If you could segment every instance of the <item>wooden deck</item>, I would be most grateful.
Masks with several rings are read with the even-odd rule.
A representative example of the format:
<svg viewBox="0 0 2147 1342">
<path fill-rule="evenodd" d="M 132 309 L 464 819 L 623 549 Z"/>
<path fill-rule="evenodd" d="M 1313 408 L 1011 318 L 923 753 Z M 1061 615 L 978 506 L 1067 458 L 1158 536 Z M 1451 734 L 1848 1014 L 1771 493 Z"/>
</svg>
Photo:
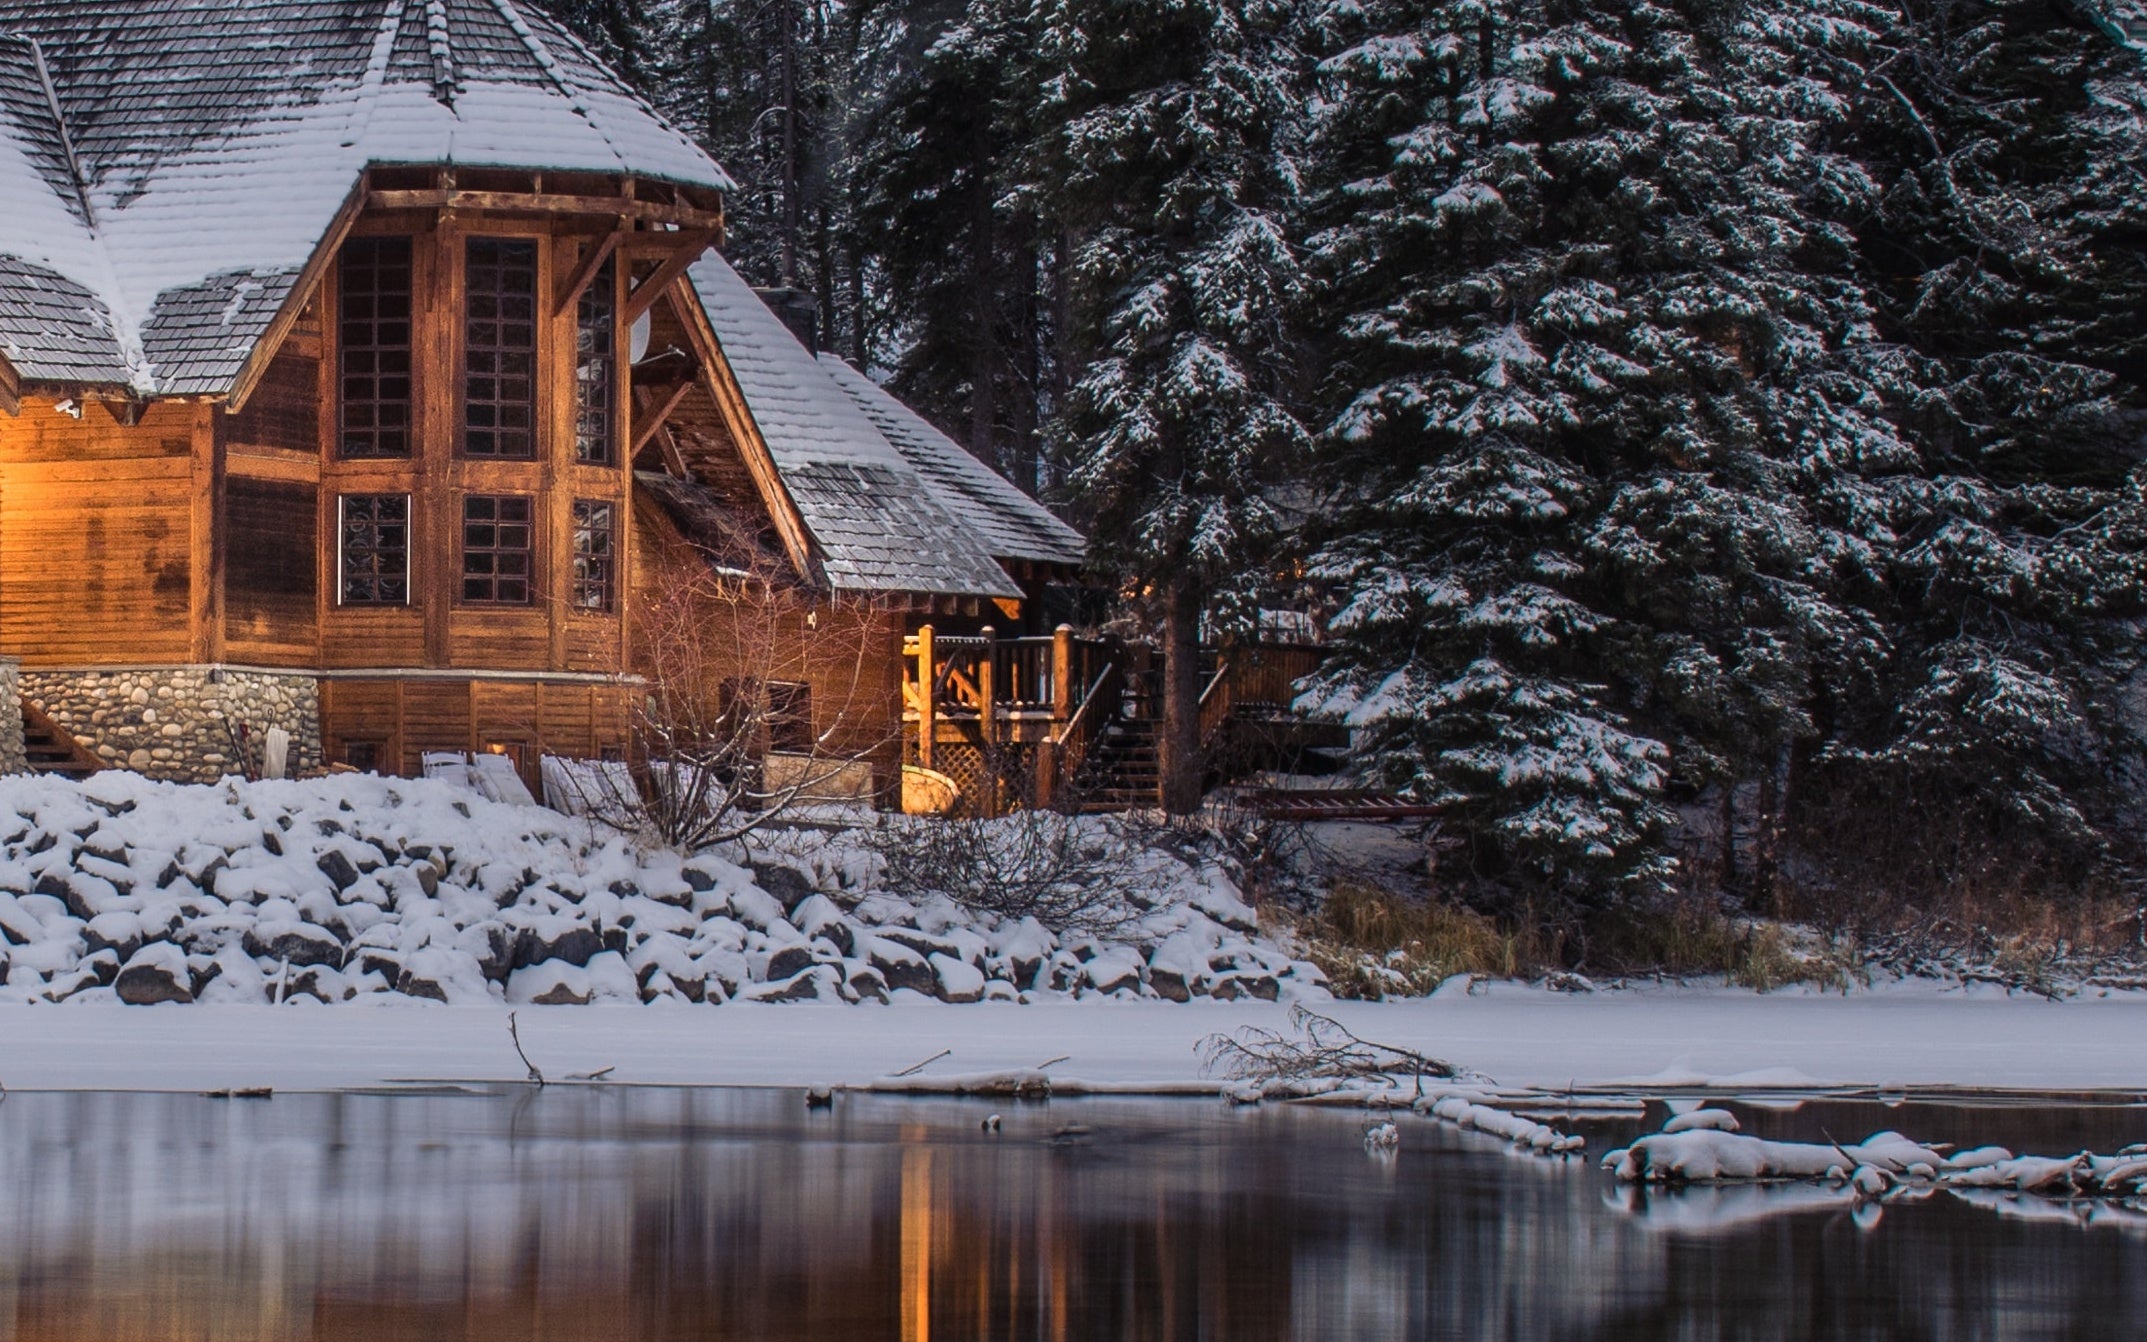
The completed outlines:
<svg viewBox="0 0 2147 1342">
<path fill-rule="evenodd" d="M 1160 661 L 1151 650 L 1111 640 L 1081 639 L 1066 625 L 1045 637 L 1000 638 L 988 627 L 978 636 L 947 637 L 927 625 L 905 640 L 903 652 L 904 762 L 946 779 L 966 814 L 991 816 L 1029 807 L 1120 810 L 1157 804 L 1160 796 L 1153 741 L 1159 703 Z M 1202 745 L 1212 754 L 1233 721 L 1287 716 L 1295 681 L 1318 667 L 1320 649 L 1298 645 L 1264 645 L 1207 656 L 1201 708 Z"/>
</svg>

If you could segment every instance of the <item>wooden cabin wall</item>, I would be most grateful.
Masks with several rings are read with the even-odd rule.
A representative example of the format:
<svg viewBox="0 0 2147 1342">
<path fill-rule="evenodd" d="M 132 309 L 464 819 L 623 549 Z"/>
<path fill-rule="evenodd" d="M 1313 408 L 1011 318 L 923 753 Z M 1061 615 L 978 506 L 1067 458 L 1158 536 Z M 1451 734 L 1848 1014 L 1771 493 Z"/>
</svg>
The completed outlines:
<svg viewBox="0 0 2147 1342">
<path fill-rule="evenodd" d="M 26 668 L 185 662 L 205 654 L 211 571 L 207 517 L 214 458 L 213 425 L 206 406 L 153 403 L 135 426 L 123 425 L 99 405 L 83 407 L 79 416 L 58 411 L 49 401 L 31 401 L 17 418 L 0 417 L 0 647 L 22 658 Z"/>
<path fill-rule="evenodd" d="M 540 785 L 535 763 L 541 754 L 624 758 L 635 687 L 616 683 L 415 678 L 329 678 L 321 684 L 321 707 L 328 759 L 346 764 L 370 755 L 382 772 L 418 775 L 424 752 L 496 750 L 516 756 L 533 791 Z"/>
<path fill-rule="evenodd" d="M 906 614 L 898 607 L 846 601 L 785 609 L 780 614 L 746 601 L 733 607 L 714 601 L 704 606 L 704 638 L 693 649 L 703 693 L 714 703 L 728 681 L 743 679 L 806 684 L 810 689 L 813 734 L 825 740 L 825 755 L 868 762 L 875 777 L 875 791 L 886 792 L 899 786 L 902 724 L 901 655 Z M 705 563 L 654 505 L 646 504 L 636 511 L 635 611 L 654 610 L 655 589 L 677 565 Z M 648 643 L 661 635 L 639 622 L 632 632 L 635 672 L 655 677 L 658 654 Z"/>
</svg>

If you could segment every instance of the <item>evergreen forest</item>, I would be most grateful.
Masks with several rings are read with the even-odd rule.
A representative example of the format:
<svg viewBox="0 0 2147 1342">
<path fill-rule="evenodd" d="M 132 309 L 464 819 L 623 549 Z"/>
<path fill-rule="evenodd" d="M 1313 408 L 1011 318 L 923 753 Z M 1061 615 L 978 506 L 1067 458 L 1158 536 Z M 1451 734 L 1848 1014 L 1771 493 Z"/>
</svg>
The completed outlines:
<svg viewBox="0 0 2147 1342">
<path fill-rule="evenodd" d="M 1764 912 L 1850 921 L 1880 907 L 2133 909 L 2147 853 L 2147 28 L 2126 0 L 553 0 L 552 9 L 738 179 L 726 252 L 753 282 L 812 294 L 823 341 L 1091 534 L 1097 575 L 1171 645 L 1257 637 L 1263 610 L 1315 611 L 1331 652 L 1302 705 L 1355 728 L 1358 766 L 1375 785 L 1439 807 L 1437 878 L 1478 909 L 1556 918 L 1698 892 Z"/>
</svg>

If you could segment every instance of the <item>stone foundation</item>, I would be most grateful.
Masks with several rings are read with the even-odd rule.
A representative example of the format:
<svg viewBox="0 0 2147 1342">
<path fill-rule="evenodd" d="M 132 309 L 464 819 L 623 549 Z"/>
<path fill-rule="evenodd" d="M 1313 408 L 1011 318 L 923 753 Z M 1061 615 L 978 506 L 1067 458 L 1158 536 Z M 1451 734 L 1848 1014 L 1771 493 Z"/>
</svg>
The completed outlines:
<svg viewBox="0 0 2147 1342">
<path fill-rule="evenodd" d="M 24 727 L 21 712 L 21 676 L 19 659 L 0 657 L 0 775 L 26 772 L 28 767 L 24 741 Z"/>
<path fill-rule="evenodd" d="M 170 668 L 22 672 L 22 694 L 107 765 L 173 781 L 206 781 L 260 767 L 267 729 L 281 726 L 291 738 L 287 773 L 323 768 L 318 680 L 302 674 L 194 666 Z M 0 710 L 0 763 L 5 760 L 5 712 Z M 21 753 L 21 732 L 18 709 L 14 739 L 17 759 Z M 246 728 L 243 745 L 234 737 L 239 726 Z"/>
</svg>

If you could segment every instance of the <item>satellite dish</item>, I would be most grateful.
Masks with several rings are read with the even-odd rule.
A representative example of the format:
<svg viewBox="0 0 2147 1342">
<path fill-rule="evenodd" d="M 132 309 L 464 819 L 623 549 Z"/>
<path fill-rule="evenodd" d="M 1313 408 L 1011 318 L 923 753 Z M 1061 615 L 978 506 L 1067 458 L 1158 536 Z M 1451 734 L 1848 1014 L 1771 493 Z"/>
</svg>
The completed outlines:
<svg viewBox="0 0 2147 1342">
<path fill-rule="evenodd" d="M 652 337 L 652 314 L 644 313 L 632 323 L 629 335 L 629 364 L 639 364 L 646 356 Z"/>
</svg>

